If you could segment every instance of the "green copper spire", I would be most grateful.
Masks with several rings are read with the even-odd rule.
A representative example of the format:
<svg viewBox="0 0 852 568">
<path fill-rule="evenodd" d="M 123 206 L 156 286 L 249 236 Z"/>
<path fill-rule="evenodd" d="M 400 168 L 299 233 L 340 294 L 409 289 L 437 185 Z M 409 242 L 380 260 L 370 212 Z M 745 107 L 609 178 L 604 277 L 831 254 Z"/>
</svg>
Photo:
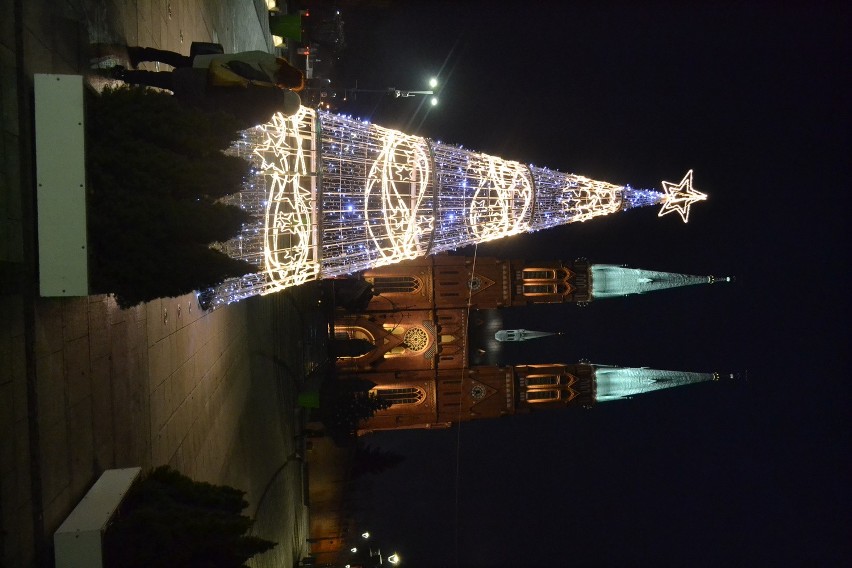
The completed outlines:
<svg viewBox="0 0 852 568">
<path fill-rule="evenodd" d="M 599 264 L 594 264 L 590 267 L 591 285 L 591 295 L 592 299 L 616 297 L 638 294 L 673 288 L 702 284 L 710 284 L 722 281 L 730 282 L 734 280 L 729 277 L 719 278 L 712 276 L 697 276 L 630 268 L 615 265 Z"/>
<path fill-rule="evenodd" d="M 681 386 L 714 380 L 719 376 L 714 373 L 704 373 L 658 370 L 646 368 L 630 368 L 593 365 L 595 374 L 595 401 L 600 402 L 630 398 L 634 396 L 657 390 Z"/>
</svg>

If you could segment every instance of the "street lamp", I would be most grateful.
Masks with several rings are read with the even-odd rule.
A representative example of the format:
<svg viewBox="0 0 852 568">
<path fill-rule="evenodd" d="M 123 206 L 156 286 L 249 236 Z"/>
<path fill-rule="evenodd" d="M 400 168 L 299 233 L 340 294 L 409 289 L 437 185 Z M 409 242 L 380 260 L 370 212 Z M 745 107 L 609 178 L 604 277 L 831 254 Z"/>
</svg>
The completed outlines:
<svg viewBox="0 0 852 568">
<path fill-rule="evenodd" d="M 392 96 L 396 98 L 407 98 L 412 97 L 418 95 L 433 95 L 435 91 L 431 90 L 402 90 L 391 87 L 386 91 Z"/>
<path fill-rule="evenodd" d="M 439 85 L 437 78 L 431 77 L 428 83 L 431 90 L 413 90 L 399 89 L 395 87 L 389 87 L 385 89 L 369 89 L 359 88 L 356 81 L 355 88 L 344 89 L 344 100 L 346 100 L 346 96 L 350 93 L 357 95 L 357 93 L 384 93 L 395 98 L 407 98 L 414 97 L 418 95 L 435 95 L 434 89 Z M 437 105 L 437 98 L 433 96 L 430 101 L 433 106 Z"/>
</svg>

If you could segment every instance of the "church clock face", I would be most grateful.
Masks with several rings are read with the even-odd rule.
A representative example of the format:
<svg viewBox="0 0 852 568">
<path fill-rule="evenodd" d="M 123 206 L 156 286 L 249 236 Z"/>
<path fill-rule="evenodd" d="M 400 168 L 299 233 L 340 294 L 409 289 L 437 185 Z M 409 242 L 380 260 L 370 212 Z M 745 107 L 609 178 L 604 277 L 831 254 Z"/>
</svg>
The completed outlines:
<svg viewBox="0 0 852 568">
<path fill-rule="evenodd" d="M 480 400 L 486 395 L 485 388 L 481 385 L 475 385 L 471 390 L 471 397 L 475 400 Z"/>
<path fill-rule="evenodd" d="M 476 291 L 480 289 L 482 285 L 482 281 L 480 277 L 476 276 L 472 276 L 468 282 L 468 286 L 471 291 Z"/>
</svg>

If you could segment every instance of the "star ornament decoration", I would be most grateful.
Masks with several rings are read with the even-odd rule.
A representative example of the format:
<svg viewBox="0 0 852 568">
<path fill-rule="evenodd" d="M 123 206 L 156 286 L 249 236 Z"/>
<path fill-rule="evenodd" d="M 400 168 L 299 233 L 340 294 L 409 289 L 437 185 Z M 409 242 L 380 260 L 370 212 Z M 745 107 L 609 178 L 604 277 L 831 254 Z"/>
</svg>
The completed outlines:
<svg viewBox="0 0 852 568">
<path fill-rule="evenodd" d="M 694 189 L 693 186 L 693 170 L 689 170 L 679 184 L 663 181 L 662 183 L 665 194 L 662 207 L 658 214 L 659 217 L 675 211 L 680 214 L 684 222 L 688 222 L 689 212 L 690 206 L 697 201 L 702 201 L 707 199 L 707 195 Z"/>
</svg>

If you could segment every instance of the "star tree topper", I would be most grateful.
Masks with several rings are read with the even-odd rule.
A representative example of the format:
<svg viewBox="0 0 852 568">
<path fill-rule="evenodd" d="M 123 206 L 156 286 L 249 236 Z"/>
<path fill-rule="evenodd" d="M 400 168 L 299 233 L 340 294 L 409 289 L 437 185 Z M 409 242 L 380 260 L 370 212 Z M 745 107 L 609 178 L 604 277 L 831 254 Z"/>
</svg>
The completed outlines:
<svg viewBox="0 0 852 568">
<path fill-rule="evenodd" d="M 662 207 L 658 214 L 659 217 L 675 211 L 680 214 L 684 222 L 688 222 L 689 209 L 692 204 L 698 201 L 702 201 L 707 199 L 707 195 L 694 189 L 692 180 L 693 170 L 689 170 L 679 184 L 663 181 L 662 183 L 665 194 Z"/>
</svg>

